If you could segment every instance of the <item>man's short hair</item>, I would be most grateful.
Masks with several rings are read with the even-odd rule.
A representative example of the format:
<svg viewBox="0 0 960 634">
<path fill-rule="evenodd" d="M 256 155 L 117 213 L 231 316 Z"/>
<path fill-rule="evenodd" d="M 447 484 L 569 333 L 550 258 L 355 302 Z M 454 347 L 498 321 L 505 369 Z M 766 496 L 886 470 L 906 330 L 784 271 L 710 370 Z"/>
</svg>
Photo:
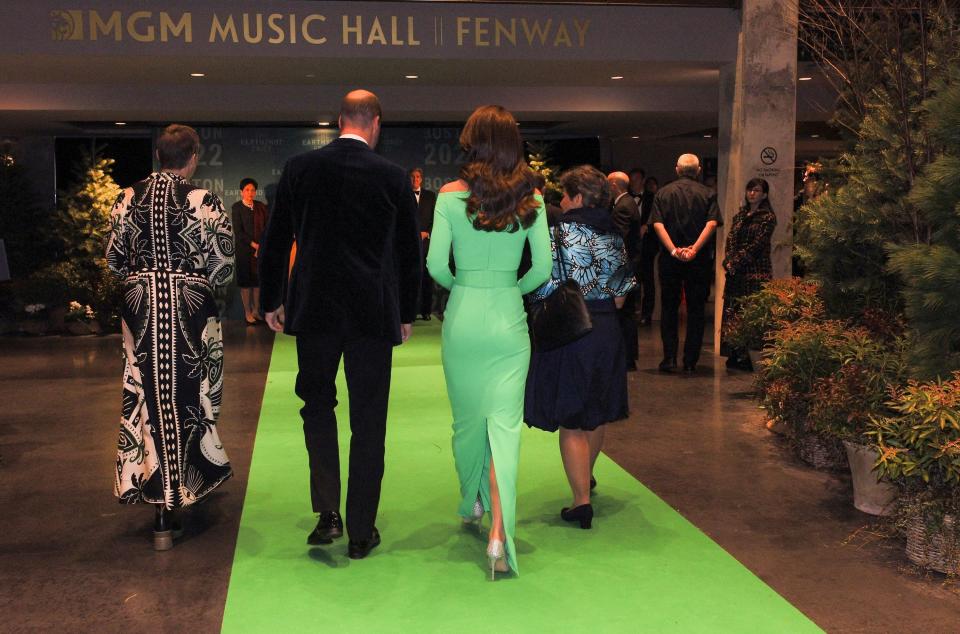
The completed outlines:
<svg viewBox="0 0 960 634">
<path fill-rule="evenodd" d="M 191 157 L 199 152 L 200 141 L 196 130 L 189 126 L 178 124 L 171 124 L 165 128 L 156 141 L 156 150 L 161 169 L 182 169 L 187 165 Z"/>
<path fill-rule="evenodd" d="M 613 172 L 607 175 L 607 180 L 614 185 L 620 190 L 627 191 L 629 187 L 629 177 L 625 173 L 617 171 L 619 172 Z"/>
<path fill-rule="evenodd" d="M 696 178 L 700 171 L 700 162 L 698 156 L 691 154 L 683 154 L 678 158 L 677 165 L 677 171 L 678 175 L 692 178 Z"/>
<path fill-rule="evenodd" d="M 636 174 L 640 174 L 643 177 L 647 176 L 646 175 L 645 171 L 643 168 L 637 167 L 633 167 L 635 168 L 630 169 L 628 173 L 629 177 L 633 178 L 632 177 Z"/>
<path fill-rule="evenodd" d="M 408 173 L 409 176 L 411 176 L 418 173 L 421 177 L 423 176 L 423 172 L 422 168 L 418 167 L 413 167 L 415 168 L 410 169 Z"/>
<path fill-rule="evenodd" d="M 340 113 L 341 118 L 357 125 L 365 126 L 369 125 L 378 117 L 382 117 L 382 112 L 380 103 L 378 98 L 372 93 L 364 91 L 363 96 L 356 96 L 354 91 L 345 96 L 341 104 Z"/>
</svg>

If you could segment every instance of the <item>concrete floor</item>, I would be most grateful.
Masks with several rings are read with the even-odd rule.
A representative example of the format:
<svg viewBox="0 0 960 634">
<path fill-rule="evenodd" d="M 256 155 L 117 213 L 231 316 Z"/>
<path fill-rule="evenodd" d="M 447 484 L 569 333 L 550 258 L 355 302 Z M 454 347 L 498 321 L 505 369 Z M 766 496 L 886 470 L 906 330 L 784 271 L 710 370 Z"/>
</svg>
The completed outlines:
<svg viewBox="0 0 960 634">
<path fill-rule="evenodd" d="M 226 330 L 226 388 L 220 431 L 235 471 L 235 478 L 193 511 L 186 535 L 172 553 L 156 553 L 150 549 L 151 508 L 120 507 L 110 493 L 122 370 L 119 338 L 1 338 L 0 343 L 0 510 L 7 523 L 0 535 L 0 610 L 2 631 L 219 631 L 272 340 L 270 331 L 228 323 Z M 705 351 L 698 376 L 662 375 L 655 371 L 660 349 L 656 329 L 641 329 L 641 370 L 630 374 L 632 418 L 609 427 L 606 452 L 828 632 L 960 631 L 960 588 L 938 575 L 920 575 L 909 567 L 899 539 L 878 539 L 872 518 L 853 509 L 849 476 L 820 473 L 802 465 L 779 438 L 763 429 L 763 416 L 749 396 L 751 375 L 728 372 Z"/>
</svg>

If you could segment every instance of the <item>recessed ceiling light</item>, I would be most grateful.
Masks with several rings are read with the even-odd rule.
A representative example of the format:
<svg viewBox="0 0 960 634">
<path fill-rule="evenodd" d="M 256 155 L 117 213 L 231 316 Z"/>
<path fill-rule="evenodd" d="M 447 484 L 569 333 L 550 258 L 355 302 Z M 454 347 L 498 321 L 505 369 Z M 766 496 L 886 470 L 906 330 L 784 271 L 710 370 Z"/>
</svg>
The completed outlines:
<svg viewBox="0 0 960 634">
<path fill-rule="evenodd" d="M 618 75 L 616 76 L 611 76 L 610 79 L 613 80 L 620 80 L 624 78 L 623 76 Z"/>
<path fill-rule="evenodd" d="M 315 74 L 311 73 L 305 75 L 306 78 L 314 78 L 315 76 Z"/>
<path fill-rule="evenodd" d="M 204 77 L 205 75 L 205 73 L 190 73 L 190 76 L 193 77 Z"/>
<path fill-rule="evenodd" d="M 712 135 L 710 134 L 704 134 L 703 137 L 706 138 L 712 138 Z"/>
<path fill-rule="evenodd" d="M 414 74 L 410 74 L 412 75 L 405 75 L 405 78 L 408 79 L 418 79 L 419 76 Z"/>
<path fill-rule="evenodd" d="M 631 136 L 631 139 L 638 139 L 641 137 L 637 136 Z"/>
<path fill-rule="evenodd" d="M 115 122 L 115 125 L 120 126 L 125 126 L 126 124 L 126 122 Z"/>
<path fill-rule="evenodd" d="M 803 76 L 805 77 L 800 77 L 799 76 L 798 81 L 807 81 L 812 80 L 812 77 L 808 76 Z"/>
<path fill-rule="evenodd" d="M 811 138 L 818 138 L 821 136 L 818 134 L 813 134 L 812 133 Z"/>
<path fill-rule="evenodd" d="M 331 122 L 327 121 L 318 121 L 317 124 L 321 126 L 329 126 Z"/>
</svg>

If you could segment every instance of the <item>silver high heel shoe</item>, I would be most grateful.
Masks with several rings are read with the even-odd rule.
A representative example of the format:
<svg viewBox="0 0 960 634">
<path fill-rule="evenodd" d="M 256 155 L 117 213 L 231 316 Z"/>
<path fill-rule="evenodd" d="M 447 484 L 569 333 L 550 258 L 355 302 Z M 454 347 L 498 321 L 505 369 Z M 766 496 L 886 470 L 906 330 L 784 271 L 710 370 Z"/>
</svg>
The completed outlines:
<svg viewBox="0 0 960 634">
<path fill-rule="evenodd" d="M 467 525 L 479 525 L 483 517 L 485 511 L 480 497 L 478 496 L 475 501 L 472 510 L 471 516 L 468 518 L 463 518 L 463 523 Z"/>
<path fill-rule="evenodd" d="M 491 539 L 488 544 L 487 551 L 487 555 L 490 566 L 491 581 L 495 580 L 495 573 L 498 572 L 504 573 L 509 571 L 509 567 L 506 561 L 504 545 L 502 541 L 495 539 Z"/>
</svg>

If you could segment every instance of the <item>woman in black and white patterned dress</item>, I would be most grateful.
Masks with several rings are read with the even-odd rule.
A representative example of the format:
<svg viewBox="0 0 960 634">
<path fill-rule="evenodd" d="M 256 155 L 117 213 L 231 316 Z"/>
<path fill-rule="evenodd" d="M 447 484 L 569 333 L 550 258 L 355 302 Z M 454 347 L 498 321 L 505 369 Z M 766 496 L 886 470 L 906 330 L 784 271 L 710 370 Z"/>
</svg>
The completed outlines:
<svg viewBox="0 0 960 634">
<path fill-rule="evenodd" d="M 156 505 L 154 545 L 157 550 L 170 549 L 180 527 L 171 512 L 195 503 L 233 473 L 216 430 L 223 385 L 223 346 L 215 292 L 229 285 L 234 272 L 234 242 L 229 218 L 216 194 L 193 186 L 188 180 L 196 169 L 199 140 L 196 132 L 187 126 L 171 125 L 159 136 L 156 149 L 161 169 L 123 192 L 112 209 L 107 258 L 110 269 L 121 278 L 123 287 L 122 326 L 125 360 L 122 414 L 114 489 L 122 504 L 147 503 Z"/>
</svg>

